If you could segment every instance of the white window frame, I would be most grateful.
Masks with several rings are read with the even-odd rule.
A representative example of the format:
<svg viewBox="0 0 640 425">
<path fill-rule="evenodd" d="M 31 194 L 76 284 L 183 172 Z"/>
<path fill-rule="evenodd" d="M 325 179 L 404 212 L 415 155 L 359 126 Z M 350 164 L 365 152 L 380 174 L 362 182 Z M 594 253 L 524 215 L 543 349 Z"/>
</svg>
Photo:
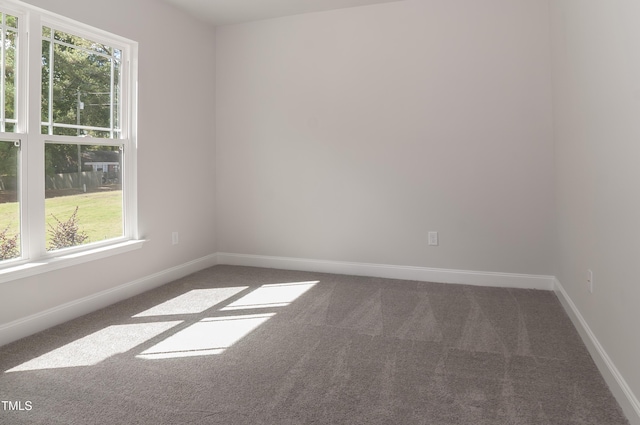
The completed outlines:
<svg viewBox="0 0 640 425">
<path fill-rule="evenodd" d="M 0 140 L 20 142 L 18 199 L 20 203 L 21 258 L 0 262 L 0 283 L 121 253 L 140 248 L 143 242 L 138 232 L 137 203 L 137 64 L 138 44 L 133 41 L 17 1 L 0 0 L 0 11 L 19 17 L 18 46 L 17 102 L 16 117 L 18 121 L 15 133 L 0 133 Z M 119 139 L 65 136 L 41 134 L 41 111 L 42 29 L 45 26 L 109 45 L 122 51 L 120 135 Z M 53 251 L 46 250 L 44 149 L 46 143 L 119 146 L 123 149 L 122 177 L 124 230 L 121 237 Z"/>
</svg>

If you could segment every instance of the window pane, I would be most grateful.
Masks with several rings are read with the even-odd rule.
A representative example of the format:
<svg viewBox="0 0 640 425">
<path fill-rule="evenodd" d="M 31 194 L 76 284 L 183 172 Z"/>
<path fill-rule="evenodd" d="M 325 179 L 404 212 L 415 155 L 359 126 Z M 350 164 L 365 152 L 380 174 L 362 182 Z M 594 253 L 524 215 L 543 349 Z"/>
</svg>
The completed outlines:
<svg viewBox="0 0 640 425">
<path fill-rule="evenodd" d="M 18 189 L 18 158 L 19 148 L 15 146 L 13 142 L 0 141 L 0 260 L 5 260 L 20 257 L 20 210 L 17 193 Z"/>
<path fill-rule="evenodd" d="M 115 58 L 113 62 L 113 79 L 114 93 L 113 93 L 115 105 L 120 105 L 120 101 L 121 93 L 120 94 L 121 86 L 120 82 L 121 78 L 120 72 L 122 68 L 120 59 L 122 55 L 120 50 L 115 50 Z M 117 133 L 118 134 L 112 138 L 120 138 L 120 134 L 119 132 L 121 128 L 120 119 L 120 115 L 117 108 L 114 108 L 112 112 L 113 126 Z"/>
<path fill-rule="evenodd" d="M 116 138 L 120 136 L 117 131 L 119 122 L 119 92 L 121 65 L 121 52 L 109 46 L 63 32 L 54 30 L 53 40 L 49 37 L 43 40 L 42 58 L 43 70 L 42 93 L 43 97 L 42 110 L 42 125 L 53 125 L 53 129 L 47 129 L 47 133 L 62 135 L 88 136 L 104 138 Z M 50 33 L 43 27 L 43 34 Z M 55 76 L 51 82 L 50 75 Z"/>
<path fill-rule="evenodd" d="M 6 31 L 4 46 L 5 48 L 5 64 L 4 69 L 6 89 L 5 92 L 5 119 L 16 119 L 16 111 L 15 104 L 16 98 L 15 94 L 16 90 L 16 58 L 17 36 L 16 31 Z"/>
<path fill-rule="evenodd" d="M 77 145 L 48 143 L 45 147 L 45 172 L 46 176 L 45 187 L 45 211 L 47 231 L 46 250 L 53 250 L 115 238 L 123 236 L 123 201 L 121 180 L 122 154 L 118 146 Z"/>
<path fill-rule="evenodd" d="M 13 120 L 15 123 L 16 115 L 16 94 L 17 56 L 17 50 L 18 36 L 15 28 L 17 28 L 17 18 L 11 15 L 3 14 L 1 21 L 2 22 L 0 35 L 2 39 L 0 45 L 3 72 L 0 76 L 0 82 L 2 94 L 2 112 L 0 115 L 0 131 L 11 132 L 15 131 L 15 125 L 11 125 L 7 126 L 7 120 Z"/>
<path fill-rule="evenodd" d="M 72 136 L 76 136 L 79 134 L 78 133 L 77 129 L 72 128 L 60 127 L 53 127 L 53 134 L 56 135 Z"/>
<path fill-rule="evenodd" d="M 10 15 L 5 15 L 6 23 L 7 26 L 11 28 L 18 28 L 18 18 L 14 16 Z"/>
<path fill-rule="evenodd" d="M 84 49 L 93 51 L 110 57 L 113 53 L 113 48 L 106 45 L 79 37 L 59 30 L 54 30 L 54 40 L 58 41 L 61 43 L 67 44 L 78 47 Z"/>
<path fill-rule="evenodd" d="M 49 109 L 50 102 L 49 101 L 51 96 L 50 89 L 50 48 L 51 44 L 49 40 L 42 40 L 42 56 L 41 91 L 42 89 L 41 104 L 42 119 L 47 124 L 49 124 L 48 119 L 50 114 Z M 47 125 L 42 127 L 42 134 L 53 134 L 49 132 L 50 127 Z"/>
</svg>

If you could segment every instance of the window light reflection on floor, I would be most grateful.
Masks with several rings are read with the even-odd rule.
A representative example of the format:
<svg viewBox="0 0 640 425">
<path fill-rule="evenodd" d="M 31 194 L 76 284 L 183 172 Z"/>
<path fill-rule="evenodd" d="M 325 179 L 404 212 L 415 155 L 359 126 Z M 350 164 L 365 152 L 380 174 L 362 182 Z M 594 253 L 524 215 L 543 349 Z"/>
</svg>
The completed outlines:
<svg viewBox="0 0 640 425">
<path fill-rule="evenodd" d="M 147 350 L 135 357 L 143 359 L 159 359 L 220 354 L 276 314 L 274 313 L 210 318 L 204 319 L 171 336 Z"/>
<path fill-rule="evenodd" d="M 100 330 L 26 362 L 7 371 L 12 372 L 73 367 L 95 365 L 117 354 L 126 352 L 181 323 L 183 321 L 171 321 L 167 322 L 160 322 L 136 324 L 113 325 Z"/>
<path fill-rule="evenodd" d="M 281 307 L 287 306 L 318 283 L 320 281 L 310 281 L 308 282 L 280 283 L 276 284 L 266 284 L 258 288 L 250 293 L 222 308 L 222 311 L 262 308 Z"/>
<path fill-rule="evenodd" d="M 316 285 L 319 281 L 266 284 L 254 289 L 249 293 L 219 309 L 221 312 L 233 311 L 233 316 L 208 317 L 200 320 L 192 315 L 201 314 L 212 308 L 249 289 L 249 287 L 227 287 L 192 290 L 135 315 L 132 318 L 139 318 L 176 315 L 182 320 L 113 325 L 107 327 L 26 362 L 7 371 L 12 372 L 84 366 L 93 366 L 115 355 L 127 352 L 170 329 L 186 321 L 198 321 L 177 332 L 136 356 L 141 359 L 157 359 L 211 355 L 220 354 L 263 324 L 277 313 L 272 312 L 259 314 L 242 314 L 240 310 L 248 310 L 247 313 L 255 313 L 254 309 L 286 307 Z"/>
<path fill-rule="evenodd" d="M 248 289 L 248 287 L 221 287 L 223 288 L 195 289 L 181 295 L 133 316 L 134 317 L 144 317 L 169 315 L 192 314 L 200 313 L 232 297 L 242 291 Z"/>
<path fill-rule="evenodd" d="M 206 318 L 169 337 L 161 342 L 143 352 L 136 357 L 142 359 L 160 359 L 212 355 L 220 354 L 268 320 L 277 313 L 265 313 L 263 314 L 252 314 Z M 288 306 L 320 281 L 309 281 L 288 283 L 266 284 L 224 307 L 220 311 L 235 311 Z"/>
</svg>

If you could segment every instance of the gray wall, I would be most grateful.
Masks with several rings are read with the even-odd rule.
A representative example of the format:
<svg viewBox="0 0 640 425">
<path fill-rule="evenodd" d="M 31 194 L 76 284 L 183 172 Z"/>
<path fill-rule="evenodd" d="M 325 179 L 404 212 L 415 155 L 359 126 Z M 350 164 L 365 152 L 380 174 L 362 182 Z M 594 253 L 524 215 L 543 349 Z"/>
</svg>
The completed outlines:
<svg viewBox="0 0 640 425">
<path fill-rule="evenodd" d="M 580 311 L 587 323 L 635 394 L 640 394 L 640 338 L 638 333 L 640 290 L 640 228 L 638 224 L 640 216 L 640 165 L 640 2 L 627 0 L 585 1 L 558 0 L 553 2 L 553 25 L 556 156 L 559 264 L 558 278 Z M 594 294 L 589 293 L 586 283 L 586 269 L 594 271 Z"/>
<path fill-rule="evenodd" d="M 222 252 L 485 271 L 553 275 L 553 164 L 548 3 L 537 0 L 443 1 L 406 1 L 220 27 L 216 33 L 216 68 L 218 251 Z M 427 231 L 440 232 L 440 247 L 427 247 Z"/>
</svg>

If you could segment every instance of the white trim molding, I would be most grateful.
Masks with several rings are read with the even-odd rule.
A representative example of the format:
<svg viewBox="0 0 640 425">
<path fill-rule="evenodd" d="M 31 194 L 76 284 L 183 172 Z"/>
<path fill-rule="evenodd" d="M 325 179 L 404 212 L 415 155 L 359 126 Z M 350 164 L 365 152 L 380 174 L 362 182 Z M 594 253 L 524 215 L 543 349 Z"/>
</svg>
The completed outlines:
<svg viewBox="0 0 640 425">
<path fill-rule="evenodd" d="M 100 246 L 90 249 L 83 247 L 83 250 L 72 251 L 61 255 L 59 252 L 57 256 L 46 257 L 39 261 L 16 262 L 16 265 L 9 267 L 0 269 L 0 284 L 6 282 L 48 272 L 66 267 L 74 266 L 86 262 L 108 257 L 112 255 L 121 254 L 141 248 L 146 241 L 144 240 L 129 240 L 122 242 Z"/>
<path fill-rule="evenodd" d="M 217 264 L 217 254 L 212 254 L 156 273 L 83 298 L 66 303 L 61 305 L 0 326 L 0 346 L 4 345 L 89 313 L 163 285 L 190 274 Z"/>
<path fill-rule="evenodd" d="M 631 389 L 607 353 L 566 291 L 558 280 L 554 279 L 554 289 L 555 293 L 577 330 L 591 355 L 599 370 L 622 409 L 631 425 L 640 425 L 640 402 Z"/>
<path fill-rule="evenodd" d="M 443 283 L 528 289 L 553 290 L 555 277 L 551 276 L 457 270 L 419 267 L 331 261 L 295 258 L 226 253 L 218 253 L 218 264 L 235 265 L 304 271 L 364 276 Z"/>
</svg>

